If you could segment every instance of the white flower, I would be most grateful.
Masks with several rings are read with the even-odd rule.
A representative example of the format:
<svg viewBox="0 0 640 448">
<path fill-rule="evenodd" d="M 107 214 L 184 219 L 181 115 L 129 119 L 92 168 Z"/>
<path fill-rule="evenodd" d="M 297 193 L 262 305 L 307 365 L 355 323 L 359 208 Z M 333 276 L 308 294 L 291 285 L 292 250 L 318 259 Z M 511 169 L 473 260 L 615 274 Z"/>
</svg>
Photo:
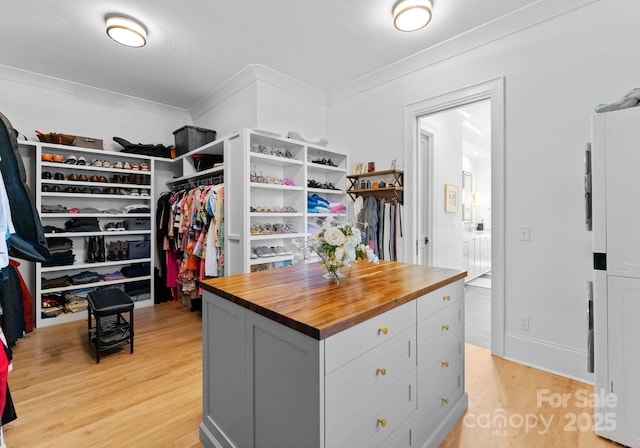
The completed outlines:
<svg viewBox="0 0 640 448">
<path fill-rule="evenodd" d="M 342 261 L 345 255 L 345 250 L 341 247 L 337 247 L 335 251 L 335 256 L 336 260 L 341 261 Z"/>
<path fill-rule="evenodd" d="M 333 227 L 325 230 L 324 237 L 325 242 L 330 245 L 335 246 L 339 246 L 345 243 L 345 236 L 339 228 Z"/>
</svg>

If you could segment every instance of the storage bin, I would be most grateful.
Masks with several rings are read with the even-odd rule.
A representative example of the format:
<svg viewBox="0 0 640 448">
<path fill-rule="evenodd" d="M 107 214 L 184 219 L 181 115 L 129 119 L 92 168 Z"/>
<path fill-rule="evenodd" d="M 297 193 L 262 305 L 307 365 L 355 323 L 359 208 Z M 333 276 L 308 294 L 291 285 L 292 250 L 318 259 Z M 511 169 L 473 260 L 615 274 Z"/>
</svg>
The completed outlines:
<svg viewBox="0 0 640 448">
<path fill-rule="evenodd" d="M 126 230 L 150 230 L 150 219 L 139 218 L 137 219 L 128 219 L 124 220 L 124 225 Z"/>
<path fill-rule="evenodd" d="M 215 140 L 216 138 L 216 131 L 187 125 L 173 132 L 175 141 L 176 152 L 178 156 L 204 145 Z"/>
<path fill-rule="evenodd" d="M 82 147 L 84 148 L 103 149 L 103 139 L 98 139 L 86 137 L 76 136 L 73 142 L 73 146 Z"/>
<path fill-rule="evenodd" d="M 128 241 L 128 259 L 150 258 L 150 240 L 141 240 L 139 241 Z"/>
</svg>

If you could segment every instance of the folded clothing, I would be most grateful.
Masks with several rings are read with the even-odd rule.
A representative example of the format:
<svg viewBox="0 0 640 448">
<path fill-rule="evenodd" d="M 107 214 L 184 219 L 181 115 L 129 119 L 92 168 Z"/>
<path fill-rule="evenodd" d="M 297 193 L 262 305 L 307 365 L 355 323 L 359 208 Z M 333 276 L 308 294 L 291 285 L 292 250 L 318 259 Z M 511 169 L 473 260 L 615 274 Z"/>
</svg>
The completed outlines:
<svg viewBox="0 0 640 448">
<path fill-rule="evenodd" d="M 42 205 L 41 209 L 42 213 L 68 213 L 68 209 L 65 207 L 61 205 Z"/>
<path fill-rule="evenodd" d="M 70 277 L 71 284 L 77 285 L 91 283 L 101 281 L 102 277 L 100 273 L 89 271 L 84 271 L 74 275 Z"/>
<path fill-rule="evenodd" d="M 44 267 L 61 266 L 74 264 L 75 260 L 75 256 L 72 250 L 67 250 L 57 253 L 52 253 L 50 259 L 42 262 L 41 265 Z"/>
<path fill-rule="evenodd" d="M 43 227 L 44 233 L 65 233 L 66 231 L 65 229 L 49 225 Z"/>
<path fill-rule="evenodd" d="M 51 237 L 47 239 L 47 243 L 49 250 L 52 255 L 58 253 L 69 251 L 73 246 L 73 242 L 71 239 L 63 237 Z"/>
<path fill-rule="evenodd" d="M 83 217 L 81 218 L 73 218 L 65 222 L 65 229 L 70 232 L 84 232 L 99 231 L 101 230 L 99 226 L 98 219 L 94 217 Z"/>
<path fill-rule="evenodd" d="M 137 281 L 124 284 L 124 290 L 128 295 L 132 296 L 136 296 L 142 294 L 150 293 L 150 282 L 146 280 L 141 281 Z"/>
<path fill-rule="evenodd" d="M 60 287 L 71 286 L 71 280 L 69 275 L 65 275 L 63 276 L 50 279 L 42 277 L 41 280 L 42 289 L 48 289 Z"/>
</svg>

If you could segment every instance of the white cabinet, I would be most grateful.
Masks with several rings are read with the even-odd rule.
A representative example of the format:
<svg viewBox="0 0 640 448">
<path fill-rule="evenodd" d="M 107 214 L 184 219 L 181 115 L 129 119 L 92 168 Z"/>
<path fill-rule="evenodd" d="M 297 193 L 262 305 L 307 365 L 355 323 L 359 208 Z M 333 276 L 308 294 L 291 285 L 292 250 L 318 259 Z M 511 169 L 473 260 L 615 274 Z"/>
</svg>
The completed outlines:
<svg viewBox="0 0 640 448">
<path fill-rule="evenodd" d="M 637 224 L 640 213 L 637 205 L 640 200 L 640 190 L 634 187 L 640 156 L 637 146 L 640 135 L 640 109 L 632 108 L 593 116 L 591 155 L 593 211 L 593 229 L 594 273 L 593 288 L 595 359 L 595 392 L 598 396 L 594 419 L 596 433 L 628 446 L 640 447 L 640 383 L 640 332 L 638 322 L 640 315 L 640 231 Z"/>
<path fill-rule="evenodd" d="M 491 271 L 491 235 L 490 231 L 474 231 L 468 231 L 463 233 L 463 269 L 468 272 L 467 281 Z"/>
<path fill-rule="evenodd" d="M 71 241 L 71 248 L 65 241 L 64 252 L 73 251 L 61 264 L 52 266 L 36 263 L 35 311 L 37 328 L 86 318 L 86 311 L 79 311 L 71 306 L 75 293 L 81 295 L 94 288 L 117 285 L 137 291 L 149 291 L 132 297 L 138 306 L 153 305 L 153 209 L 153 158 L 131 154 L 43 143 L 20 142 L 20 146 L 34 146 L 36 164 L 34 188 L 37 208 L 51 248 L 52 238 L 65 238 Z M 98 228 L 60 232 L 69 220 L 84 218 L 97 219 Z M 95 261 L 89 254 L 97 249 L 88 247 L 90 240 L 101 241 L 105 242 L 104 260 Z M 53 299 L 65 303 L 65 311 L 56 315 L 45 305 L 52 304 Z M 106 166 L 91 166 L 94 160 L 107 161 Z M 83 272 L 98 274 L 87 276 L 89 282 L 80 278 Z M 124 267 L 129 276 L 117 275 Z M 110 256 L 109 247 L 116 251 Z M 77 164 L 83 158 L 85 165 Z M 127 229 L 124 221 L 132 225 Z M 73 160 L 77 163 L 66 163 Z"/>
<path fill-rule="evenodd" d="M 596 408 L 595 421 L 601 434 L 627 446 L 640 447 L 640 392 L 640 327 L 637 322 L 640 315 L 640 279 L 609 276 L 608 283 L 609 300 L 608 313 L 609 322 L 608 329 L 608 388 L 600 393 L 600 397 L 610 397 L 611 399 L 600 400 L 601 407 Z"/>
<path fill-rule="evenodd" d="M 467 396 L 464 390 L 464 280 L 459 280 L 321 340 L 312 338 L 208 291 L 203 294 L 203 421 L 200 427 L 200 438 L 205 447 L 303 447 L 307 448 L 366 447 L 436 447 L 441 443 L 467 407 Z"/>
<path fill-rule="evenodd" d="M 346 218 L 345 176 L 347 167 L 347 155 L 341 152 L 277 136 L 246 129 L 228 139 L 229 149 L 225 154 L 226 173 L 231 173 L 225 180 L 225 196 L 231 204 L 226 225 L 230 240 L 228 250 L 238 270 L 232 272 L 248 272 L 290 265 L 304 243 L 309 230 L 318 225 L 317 219 L 332 215 L 342 219 Z M 320 197 L 337 206 L 321 211 L 308 207 L 310 197 Z"/>
</svg>

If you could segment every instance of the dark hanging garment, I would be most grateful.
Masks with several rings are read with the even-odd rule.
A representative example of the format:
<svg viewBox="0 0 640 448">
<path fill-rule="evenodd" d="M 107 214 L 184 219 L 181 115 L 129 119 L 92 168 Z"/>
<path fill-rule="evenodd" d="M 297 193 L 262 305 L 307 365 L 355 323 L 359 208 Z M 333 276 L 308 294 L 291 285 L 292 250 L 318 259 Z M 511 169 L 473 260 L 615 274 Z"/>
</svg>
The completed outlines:
<svg viewBox="0 0 640 448">
<path fill-rule="evenodd" d="M 11 235 L 8 241 L 9 249 L 9 256 L 35 262 L 42 262 L 50 259 L 50 255 L 39 215 L 31 199 L 26 181 L 25 171 L 21 156 L 19 155 L 17 142 L 12 125 L 4 115 L 0 113 L 0 167 L 10 205 L 12 220 L 16 233 Z"/>
<path fill-rule="evenodd" d="M 17 340 L 23 337 L 25 331 L 24 312 L 24 306 L 20 281 L 20 277 L 15 267 L 10 264 L 7 268 L 3 269 L 0 275 L 2 280 L 0 288 L 0 305 L 2 308 L 2 315 L 0 315 L 0 324 L 2 328 L 9 347 L 15 346 Z"/>
</svg>

